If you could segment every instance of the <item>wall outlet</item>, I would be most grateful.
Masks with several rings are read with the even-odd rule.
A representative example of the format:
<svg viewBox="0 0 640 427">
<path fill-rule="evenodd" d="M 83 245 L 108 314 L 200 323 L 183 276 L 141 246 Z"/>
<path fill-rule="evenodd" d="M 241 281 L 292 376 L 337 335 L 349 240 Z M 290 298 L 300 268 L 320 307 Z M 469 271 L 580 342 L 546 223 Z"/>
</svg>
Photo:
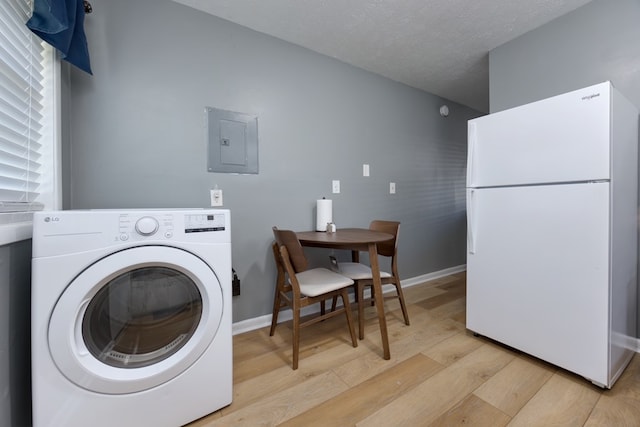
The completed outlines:
<svg viewBox="0 0 640 427">
<path fill-rule="evenodd" d="M 390 182 L 389 189 L 389 193 L 391 194 L 395 194 L 396 192 L 396 184 L 394 182 Z"/>
<path fill-rule="evenodd" d="M 223 206 L 223 194 L 221 189 L 212 189 L 211 192 L 211 205 L 212 207 L 219 206 Z"/>
<path fill-rule="evenodd" d="M 332 193 L 336 194 L 340 193 L 340 181 L 338 180 L 333 180 L 332 183 Z"/>
</svg>

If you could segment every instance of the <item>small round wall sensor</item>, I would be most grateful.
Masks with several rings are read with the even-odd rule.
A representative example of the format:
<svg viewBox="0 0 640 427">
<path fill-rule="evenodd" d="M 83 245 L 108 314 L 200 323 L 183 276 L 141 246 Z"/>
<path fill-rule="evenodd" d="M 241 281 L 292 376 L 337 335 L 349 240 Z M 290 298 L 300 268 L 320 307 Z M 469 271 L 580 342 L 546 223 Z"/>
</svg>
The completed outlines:
<svg viewBox="0 0 640 427">
<path fill-rule="evenodd" d="M 441 116 L 443 117 L 447 117 L 449 114 L 449 109 L 447 105 L 442 105 L 439 110 Z"/>
</svg>

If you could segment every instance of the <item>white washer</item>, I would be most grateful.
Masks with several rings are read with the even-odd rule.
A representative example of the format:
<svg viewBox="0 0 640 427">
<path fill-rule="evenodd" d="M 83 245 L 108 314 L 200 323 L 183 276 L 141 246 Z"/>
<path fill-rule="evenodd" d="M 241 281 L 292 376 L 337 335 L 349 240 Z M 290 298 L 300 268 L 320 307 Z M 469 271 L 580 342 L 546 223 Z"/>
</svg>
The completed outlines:
<svg viewBox="0 0 640 427">
<path fill-rule="evenodd" d="M 39 212 L 34 215 L 32 283 L 32 362 L 33 426 L 120 426 L 179 426 L 211 413 L 232 402 L 231 264 L 230 214 L 227 210 L 104 210 Z"/>
</svg>

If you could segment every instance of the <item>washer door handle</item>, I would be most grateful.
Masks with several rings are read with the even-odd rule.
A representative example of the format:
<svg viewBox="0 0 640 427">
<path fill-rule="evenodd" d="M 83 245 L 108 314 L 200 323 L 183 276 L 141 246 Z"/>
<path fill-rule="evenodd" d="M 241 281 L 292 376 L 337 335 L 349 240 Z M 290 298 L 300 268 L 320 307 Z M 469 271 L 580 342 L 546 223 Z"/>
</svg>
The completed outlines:
<svg viewBox="0 0 640 427">
<path fill-rule="evenodd" d="M 90 301 L 89 299 L 82 301 L 77 310 L 74 330 L 74 335 L 76 343 L 75 349 L 76 348 L 80 357 L 83 357 L 89 355 L 89 352 L 84 342 L 83 333 L 82 334 L 83 326 L 83 316 Z"/>
</svg>

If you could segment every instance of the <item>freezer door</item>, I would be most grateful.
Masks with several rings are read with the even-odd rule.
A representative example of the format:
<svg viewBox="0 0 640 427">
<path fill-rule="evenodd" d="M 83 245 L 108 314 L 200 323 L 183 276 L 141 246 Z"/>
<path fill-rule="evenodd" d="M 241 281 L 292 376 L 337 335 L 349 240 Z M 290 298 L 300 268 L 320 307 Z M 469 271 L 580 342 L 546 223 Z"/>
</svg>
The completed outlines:
<svg viewBox="0 0 640 427">
<path fill-rule="evenodd" d="M 530 354 L 602 384 L 608 384 L 609 279 L 609 183 L 580 184 L 468 190 L 467 320 L 468 329 Z"/>
<path fill-rule="evenodd" d="M 467 187 L 477 187 L 599 180 L 609 179 L 610 101 L 611 86 L 608 82 L 468 121 L 468 154 Z"/>
</svg>

